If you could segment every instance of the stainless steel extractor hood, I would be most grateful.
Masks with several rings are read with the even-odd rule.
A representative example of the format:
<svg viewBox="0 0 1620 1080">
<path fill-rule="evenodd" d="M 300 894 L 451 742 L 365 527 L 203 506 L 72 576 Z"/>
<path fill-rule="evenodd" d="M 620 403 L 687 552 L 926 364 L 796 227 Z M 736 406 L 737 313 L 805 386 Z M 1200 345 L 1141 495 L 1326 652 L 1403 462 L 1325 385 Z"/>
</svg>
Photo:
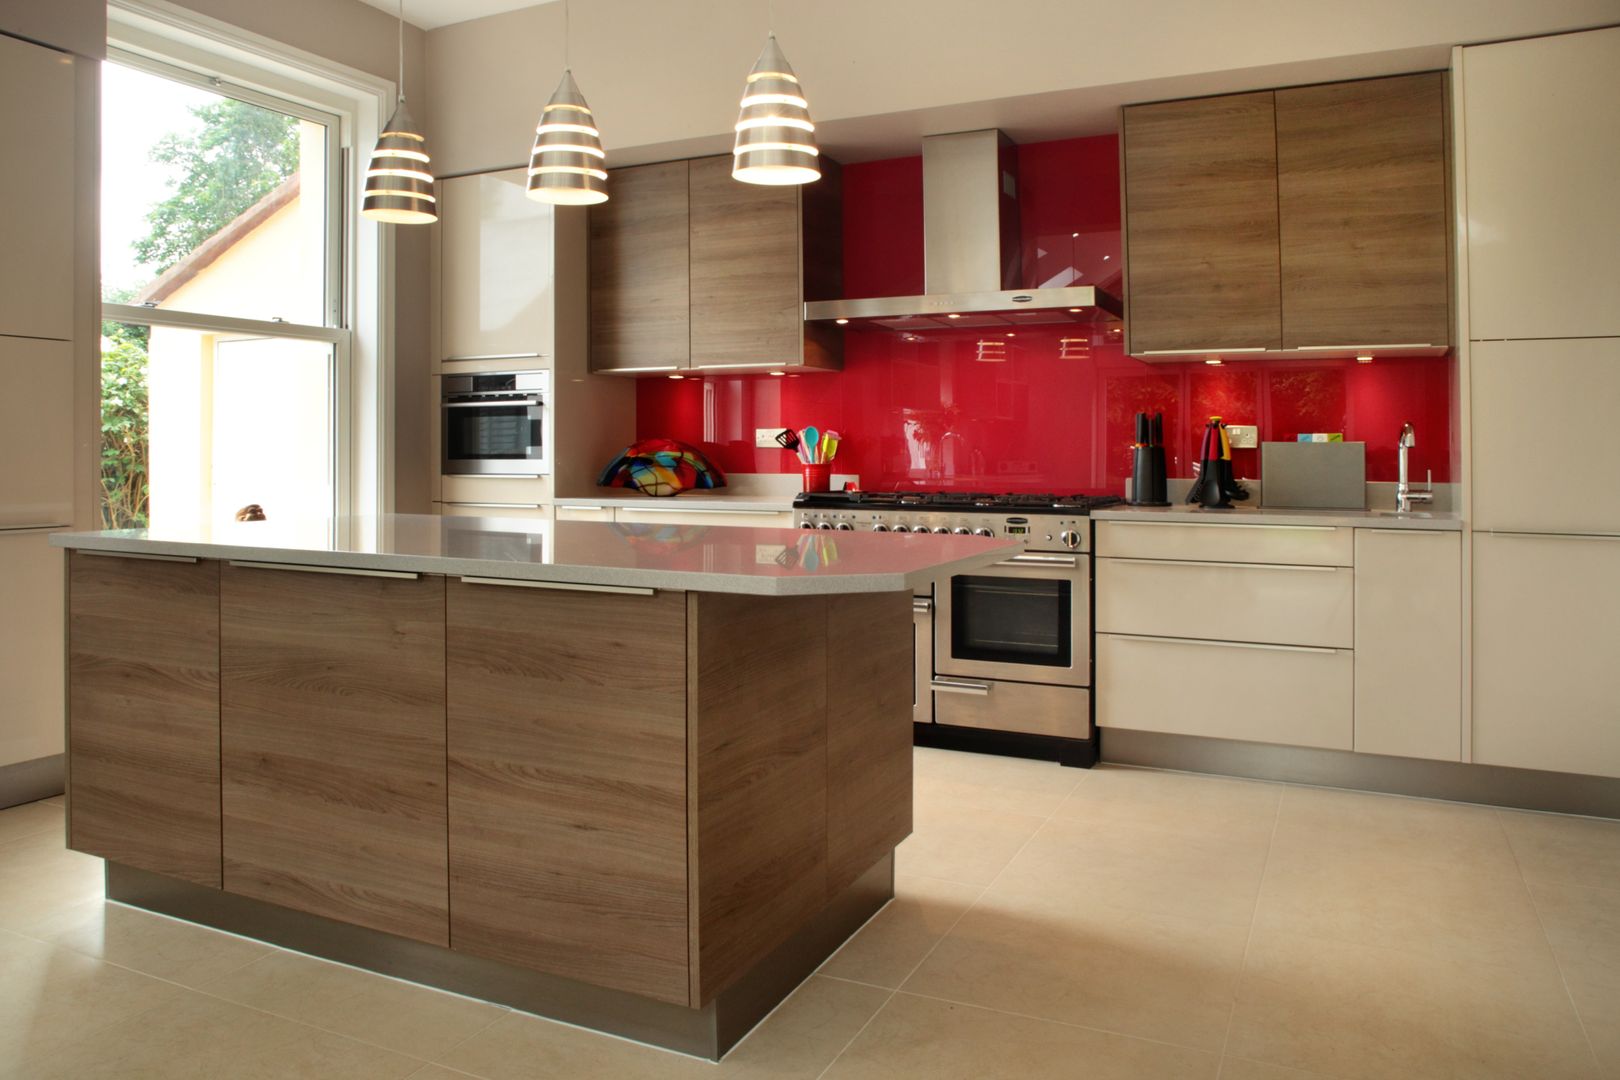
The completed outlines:
<svg viewBox="0 0 1620 1080">
<path fill-rule="evenodd" d="M 1002 132 L 992 129 L 923 138 L 925 295 L 807 302 L 803 313 L 806 321 L 833 321 L 897 330 L 993 327 L 1000 328 L 1025 324 L 1115 321 L 1122 311 L 1118 299 L 1091 286 L 1032 289 L 1017 289 L 1021 262 L 1015 146 Z"/>
</svg>

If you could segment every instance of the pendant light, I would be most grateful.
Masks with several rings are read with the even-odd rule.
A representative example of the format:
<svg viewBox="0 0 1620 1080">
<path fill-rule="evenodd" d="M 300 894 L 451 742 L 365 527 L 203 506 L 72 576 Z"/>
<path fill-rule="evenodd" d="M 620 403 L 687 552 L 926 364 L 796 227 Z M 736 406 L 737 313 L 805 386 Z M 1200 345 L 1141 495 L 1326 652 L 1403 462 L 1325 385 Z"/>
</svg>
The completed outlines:
<svg viewBox="0 0 1620 1080">
<path fill-rule="evenodd" d="M 533 200 L 560 205 L 591 205 L 607 201 L 605 155 L 592 112 L 574 80 L 568 61 L 570 26 L 568 3 L 564 0 L 564 71 L 555 91 L 544 108 L 537 127 L 528 172 L 527 195 Z"/>
<path fill-rule="evenodd" d="M 410 115 L 405 102 L 403 60 L 403 0 L 399 2 L 399 67 L 398 97 L 395 110 L 381 133 L 368 165 L 361 213 L 364 217 L 381 222 L 400 224 L 425 224 L 437 221 L 436 202 L 425 139 Z"/>
<path fill-rule="evenodd" d="M 762 185 L 790 185 L 807 183 L 820 179 L 819 152 L 808 108 L 800 83 L 778 46 L 774 33 L 769 34 L 763 49 L 747 79 L 735 132 L 733 178 L 743 182 Z"/>
</svg>

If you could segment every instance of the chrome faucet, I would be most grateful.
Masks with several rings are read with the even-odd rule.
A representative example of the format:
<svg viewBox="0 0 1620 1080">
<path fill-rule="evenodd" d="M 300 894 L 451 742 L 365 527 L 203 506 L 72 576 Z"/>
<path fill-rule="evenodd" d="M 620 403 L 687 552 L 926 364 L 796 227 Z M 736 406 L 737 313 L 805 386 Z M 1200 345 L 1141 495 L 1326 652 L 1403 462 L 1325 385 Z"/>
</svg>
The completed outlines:
<svg viewBox="0 0 1620 1080">
<path fill-rule="evenodd" d="M 1414 503 L 1428 504 L 1433 502 L 1432 470 L 1429 470 L 1426 490 L 1414 490 L 1409 482 L 1408 475 L 1408 451 L 1415 446 L 1415 432 L 1412 424 L 1408 421 L 1403 426 L 1398 442 L 1398 481 L 1396 491 L 1396 513 L 1410 513 Z"/>
</svg>

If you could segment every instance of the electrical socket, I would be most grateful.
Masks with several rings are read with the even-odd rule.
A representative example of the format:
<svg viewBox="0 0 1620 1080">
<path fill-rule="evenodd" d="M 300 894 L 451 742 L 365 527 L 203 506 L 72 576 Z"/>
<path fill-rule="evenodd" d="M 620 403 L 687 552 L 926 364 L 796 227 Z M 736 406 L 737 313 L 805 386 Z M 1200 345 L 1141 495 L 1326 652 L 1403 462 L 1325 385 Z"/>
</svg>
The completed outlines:
<svg viewBox="0 0 1620 1080">
<path fill-rule="evenodd" d="M 775 437 L 785 428 L 781 427 L 773 427 L 769 428 L 755 428 L 755 448 L 780 448 Z"/>
<path fill-rule="evenodd" d="M 1226 430 L 1231 447 L 1235 449 L 1255 449 L 1258 445 L 1258 425 L 1227 425 Z"/>
</svg>

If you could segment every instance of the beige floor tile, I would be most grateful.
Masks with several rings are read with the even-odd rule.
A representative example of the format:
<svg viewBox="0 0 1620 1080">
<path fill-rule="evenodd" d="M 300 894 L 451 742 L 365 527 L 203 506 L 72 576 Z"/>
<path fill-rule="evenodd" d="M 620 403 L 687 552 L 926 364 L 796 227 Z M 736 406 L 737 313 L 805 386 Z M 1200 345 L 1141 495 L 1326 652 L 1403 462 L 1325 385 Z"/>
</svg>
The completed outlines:
<svg viewBox="0 0 1620 1080">
<path fill-rule="evenodd" d="M 1274 843 L 1280 848 L 1297 848 L 1328 854 L 1348 856 L 1375 853 L 1479 875 L 1488 874 L 1517 878 L 1520 871 L 1497 812 L 1490 808 L 1379 794 L 1288 786 L 1282 795 Z"/>
<path fill-rule="evenodd" d="M 216 930 L 101 900 L 92 900 L 62 909 L 28 926 L 27 935 L 157 977 L 194 987 L 241 967 L 270 952 L 268 946 Z"/>
<path fill-rule="evenodd" d="M 1327 1074 L 1235 1058 L 1227 1057 L 1222 1060 L 1219 1080 L 1336 1080 Z"/>
<path fill-rule="evenodd" d="M 429 1064 L 424 1066 L 416 1072 L 410 1074 L 407 1080 L 470 1080 L 483 1080 L 473 1075 L 434 1064 Z"/>
<path fill-rule="evenodd" d="M 65 795 L 57 795 L 44 800 L 46 803 L 65 807 L 66 802 Z"/>
<path fill-rule="evenodd" d="M 995 887 L 1006 894 L 1078 901 L 1247 928 L 1251 923 L 1266 861 L 1267 839 L 1259 833 L 1205 834 L 1150 823 L 1134 824 L 1121 820 L 1101 826 L 1079 819 L 1055 818 L 1044 825 L 996 880 Z"/>
<path fill-rule="evenodd" d="M 896 868 L 899 873 L 939 878 L 964 884 L 983 886 L 995 878 L 1044 821 L 1042 817 L 930 800 L 915 804 L 913 833 L 896 848 Z"/>
<path fill-rule="evenodd" d="M 53 833 L 59 837 L 64 836 L 65 822 L 64 808 L 59 804 L 44 801 L 31 803 L 0 810 L 0 843 L 42 833 Z"/>
<path fill-rule="evenodd" d="M 901 988 L 910 993 L 1218 1052 L 1224 1039 L 1249 928 L 1100 906 L 1083 892 L 1065 896 L 1011 897 L 995 885 L 987 891 Z"/>
<path fill-rule="evenodd" d="M 1530 892 L 1558 962 L 1568 976 L 1584 983 L 1620 989 L 1620 888 L 1606 889 L 1536 882 L 1530 885 Z"/>
<path fill-rule="evenodd" d="M 1600 985 L 1570 978 L 1567 982 L 1572 998 L 1600 1067 L 1601 1074 L 1607 1077 L 1620 1077 L 1620 987 Z"/>
<path fill-rule="evenodd" d="M 484 1029 L 507 1012 L 504 1008 L 287 951 L 275 950 L 250 964 L 218 977 L 202 987 L 206 992 L 248 1006 L 424 1059 L 431 1058 Z"/>
<path fill-rule="evenodd" d="M 898 987 L 981 893 L 982 888 L 934 878 L 896 874 L 895 898 L 821 967 L 821 974 L 892 988 Z"/>
<path fill-rule="evenodd" d="M 61 836 L 53 833 L 41 833 L 0 844 L 0 928 L 22 930 L 54 915 L 64 907 L 99 898 L 103 895 L 103 862 L 98 858 L 67 850 Z"/>
<path fill-rule="evenodd" d="M 917 748 L 914 753 L 915 798 L 919 802 L 944 802 L 1002 812 L 1047 817 L 1062 803 L 1084 774 L 1084 770 L 1063 767 L 1055 762 L 976 754 L 930 748 Z"/>
<path fill-rule="evenodd" d="M 535 1077 L 567 1077 L 571 1080 L 654 1080 L 768 1078 L 772 1080 L 814 1080 L 888 999 L 890 991 L 813 976 L 742 1042 L 719 1065 L 517 1013 L 510 1014 L 480 1034 L 439 1057 L 439 1063 L 492 1080 L 530 1080 Z"/>
<path fill-rule="evenodd" d="M 7 1080 L 247 1080 L 278 1078 L 307 1080 L 401 1080 L 422 1066 L 420 1061 L 198 993 L 177 989 L 179 999 L 153 1010 L 150 1014 L 121 1022 L 74 1042 L 72 1047 L 6 1075 Z"/>
<path fill-rule="evenodd" d="M 1255 926 L 1265 930 L 1415 951 L 1436 957 L 1512 965 L 1549 965 L 1552 957 L 1529 894 L 1521 878 L 1464 870 L 1414 858 L 1406 848 L 1400 854 L 1356 847 L 1315 849 L 1307 837 L 1294 836 L 1273 845 L 1258 899 Z"/>
<path fill-rule="evenodd" d="M 918 997 L 902 992 L 894 997 L 827 1072 L 827 1080 L 1023 1080 L 1050 1077 L 1082 1077 L 1086 1080 L 1214 1080 L 1218 1061 L 1216 1055 L 1113 1034 Z"/>
<path fill-rule="evenodd" d="M 169 1008 L 187 992 L 173 985 L 74 952 L 0 930 L 0 1071 L 7 1065 L 25 1066 L 92 1036 L 96 1031 L 151 1010 Z M 15 1075 L 29 1075 L 26 1067 Z"/>
<path fill-rule="evenodd" d="M 1202 834 L 1269 837 L 1274 827 L 1283 785 L 1135 768 L 1099 766 L 1086 772 L 1057 812 L 1059 817 L 1084 821 L 1100 826 L 1104 824 L 1150 825 Z"/>
<path fill-rule="evenodd" d="M 1548 814 L 1502 811 L 1499 815 L 1526 880 L 1613 888 L 1620 879 L 1620 822 Z"/>
</svg>

